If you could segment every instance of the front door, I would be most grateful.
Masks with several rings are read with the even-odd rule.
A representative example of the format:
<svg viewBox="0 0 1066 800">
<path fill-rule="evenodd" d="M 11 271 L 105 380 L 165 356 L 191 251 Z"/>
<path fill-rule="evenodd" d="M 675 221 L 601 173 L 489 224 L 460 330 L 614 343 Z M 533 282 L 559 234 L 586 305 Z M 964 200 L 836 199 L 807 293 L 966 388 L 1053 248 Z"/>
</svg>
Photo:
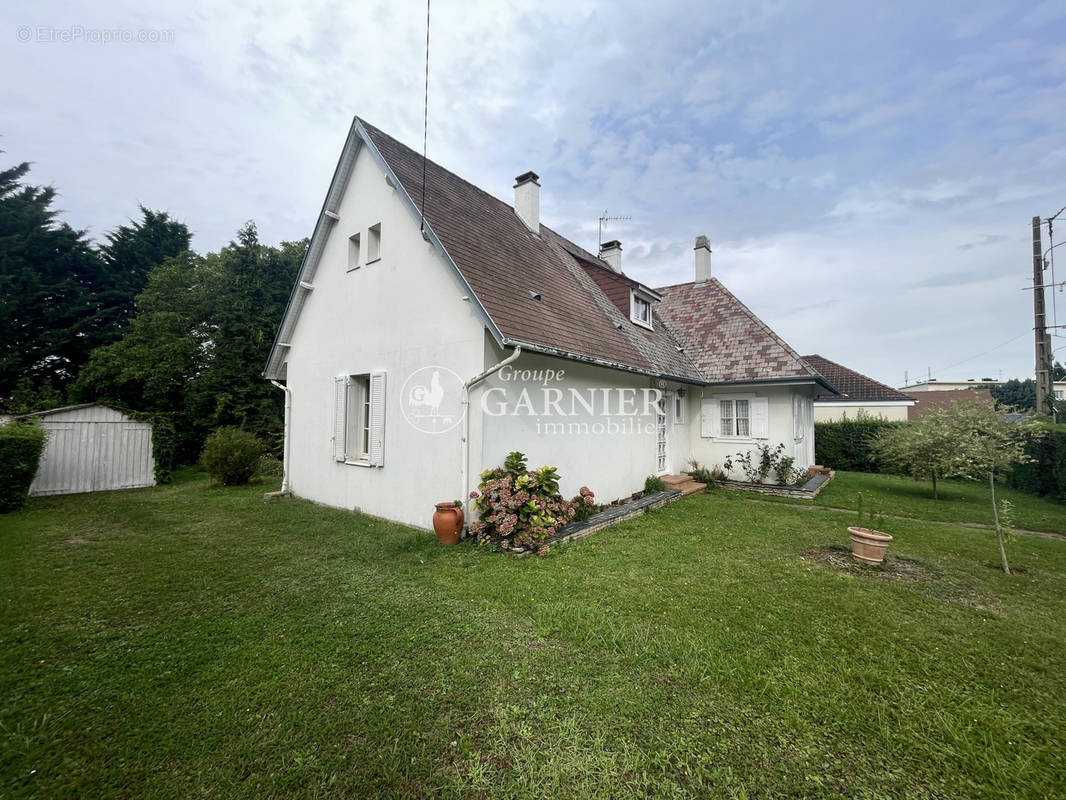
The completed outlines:
<svg viewBox="0 0 1066 800">
<path fill-rule="evenodd" d="M 658 476 L 668 473 L 668 451 L 667 440 L 668 432 L 667 411 L 668 407 L 666 394 L 661 392 L 657 405 L 655 426 L 656 430 L 656 468 Z"/>
</svg>

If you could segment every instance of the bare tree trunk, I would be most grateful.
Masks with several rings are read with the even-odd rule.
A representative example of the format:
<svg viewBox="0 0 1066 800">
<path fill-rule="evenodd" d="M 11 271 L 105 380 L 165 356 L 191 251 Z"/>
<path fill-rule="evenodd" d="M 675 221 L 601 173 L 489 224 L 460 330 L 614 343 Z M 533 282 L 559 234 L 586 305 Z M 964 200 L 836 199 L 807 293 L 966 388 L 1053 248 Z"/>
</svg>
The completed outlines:
<svg viewBox="0 0 1066 800">
<path fill-rule="evenodd" d="M 994 487 L 994 470 L 990 470 L 989 477 L 992 507 L 994 515 L 995 529 L 1002 560 L 1002 565 L 1005 573 L 1009 575 L 1011 574 L 1005 550 L 1004 542 L 999 519 Z"/>
</svg>

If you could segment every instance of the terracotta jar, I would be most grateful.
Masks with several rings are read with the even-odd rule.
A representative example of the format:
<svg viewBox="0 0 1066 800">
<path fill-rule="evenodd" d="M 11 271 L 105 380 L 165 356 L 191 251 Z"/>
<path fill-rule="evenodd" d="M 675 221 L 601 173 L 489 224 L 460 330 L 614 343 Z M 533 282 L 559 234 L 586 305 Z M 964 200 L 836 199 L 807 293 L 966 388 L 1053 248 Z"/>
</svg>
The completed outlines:
<svg viewBox="0 0 1066 800">
<path fill-rule="evenodd" d="M 851 549 L 853 557 L 866 563 L 875 564 L 882 563 L 888 544 L 894 539 L 891 535 L 861 527 L 848 527 L 851 541 Z"/>
<path fill-rule="evenodd" d="M 452 502 L 436 504 L 433 519 L 433 526 L 435 534 L 440 542 L 447 546 L 455 545 L 459 543 L 464 520 L 463 508 Z"/>
</svg>

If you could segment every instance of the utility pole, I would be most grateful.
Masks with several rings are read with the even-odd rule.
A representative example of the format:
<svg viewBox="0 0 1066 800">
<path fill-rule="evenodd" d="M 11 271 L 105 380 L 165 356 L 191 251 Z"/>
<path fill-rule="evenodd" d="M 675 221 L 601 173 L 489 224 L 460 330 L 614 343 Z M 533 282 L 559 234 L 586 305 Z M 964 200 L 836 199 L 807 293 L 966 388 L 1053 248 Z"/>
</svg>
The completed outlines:
<svg viewBox="0 0 1066 800">
<path fill-rule="evenodd" d="M 1041 235 L 1041 218 L 1035 215 L 1032 219 L 1033 243 L 1034 318 L 1036 399 L 1037 413 L 1050 414 L 1049 399 L 1052 391 L 1051 374 L 1051 347 L 1050 336 L 1047 330 L 1044 285 L 1042 273 L 1044 268 Z"/>
</svg>

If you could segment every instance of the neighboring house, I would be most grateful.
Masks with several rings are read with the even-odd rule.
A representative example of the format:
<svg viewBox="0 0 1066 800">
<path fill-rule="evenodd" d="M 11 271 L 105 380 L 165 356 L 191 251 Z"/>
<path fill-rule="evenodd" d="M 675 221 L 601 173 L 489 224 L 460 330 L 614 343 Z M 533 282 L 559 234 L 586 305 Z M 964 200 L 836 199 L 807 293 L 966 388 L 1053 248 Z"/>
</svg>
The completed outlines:
<svg viewBox="0 0 1066 800">
<path fill-rule="evenodd" d="M 1053 395 L 1055 400 L 1061 400 L 1066 399 L 1066 381 L 1053 381 Z"/>
<path fill-rule="evenodd" d="M 971 402 L 995 408 L 995 401 L 989 389 L 965 389 L 945 390 L 925 393 L 919 397 L 917 405 L 909 409 L 909 420 L 914 420 L 921 417 L 932 408 L 949 408 L 955 401 Z"/>
<path fill-rule="evenodd" d="M 483 470 L 501 464 L 510 450 L 523 451 L 531 466 L 556 465 L 566 497 L 587 484 L 602 503 L 641 490 L 647 475 L 681 472 L 692 458 L 709 467 L 732 454 L 782 442 L 798 467 L 813 464 L 813 397 L 833 388 L 710 274 L 711 248 L 705 236 L 695 240 L 695 282 L 654 289 L 622 272 L 620 243 L 608 242 L 596 256 L 539 223 L 539 177 L 530 171 L 516 178 L 514 207 L 477 188 L 356 117 L 351 127 L 264 373 L 287 393 L 284 489 L 315 501 L 426 527 L 436 502 L 468 497 Z"/>
<path fill-rule="evenodd" d="M 122 412 L 100 404 L 84 404 L 53 409 L 23 416 L 39 419 L 47 437 L 38 470 L 29 490 L 30 496 L 67 494 L 155 486 L 151 424 L 132 420 Z"/>
<path fill-rule="evenodd" d="M 860 415 L 892 421 L 907 421 L 909 408 L 915 406 L 915 399 L 893 388 L 819 355 L 809 355 L 802 358 L 838 390 L 840 394 L 821 394 L 814 399 L 814 422 L 835 422 L 844 418 L 857 419 Z"/>
<path fill-rule="evenodd" d="M 944 381 L 936 379 L 931 379 L 900 387 L 900 391 L 908 393 L 937 391 L 938 392 L 963 390 L 1003 385 L 1003 381 L 995 380 L 988 378 L 979 379 L 969 379 L 965 381 Z"/>
</svg>

